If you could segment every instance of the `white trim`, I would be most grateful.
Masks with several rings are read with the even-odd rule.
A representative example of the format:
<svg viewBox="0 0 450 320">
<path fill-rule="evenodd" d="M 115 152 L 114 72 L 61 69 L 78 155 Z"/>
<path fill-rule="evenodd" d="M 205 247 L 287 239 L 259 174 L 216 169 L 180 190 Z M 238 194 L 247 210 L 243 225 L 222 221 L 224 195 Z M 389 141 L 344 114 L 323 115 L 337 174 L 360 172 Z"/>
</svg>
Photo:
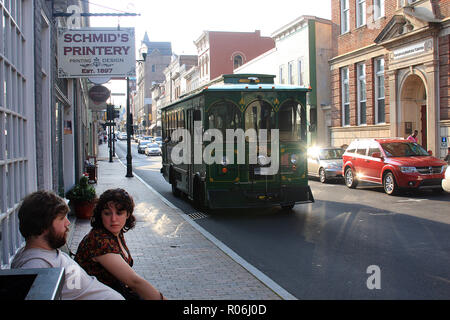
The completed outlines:
<svg viewBox="0 0 450 320">
<path fill-rule="evenodd" d="M 350 114 L 349 115 L 349 123 L 346 123 L 345 118 L 345 106 L 348 105 L 349 113 L 350 113 L 350 97 L 349 78 L 349 67 L 347 66 L 342 68 L 341 69 L 341 79 L 340 83 L 341 87 L 341 101 L 342 111 L 341 115 L 342 119 L 341 124 L 343 126 L 349 126 L 350 124 Z M 346 96 L 345 88 L 347 84 L 348 92 L 348 103 L 343 102 L 345 101 L 344 97 Z"/>
<path fill-rule="evenodd" d="M 350 13 L 349 0 L 340 0 L 340 33 L 343 34 L 344 34 L 350 31 Z M 344 30 L 344 26 L 343 21 L 346 21 L 346 27 Z"/>
<path fill-rule="evenodd" d="M 34 50 L 34 2 L 30 0 L 19 0 L 18 8 L 12 8 L 12 12 L 6 9 L 3 2 L 0 3 L 0 10 L 2 14 L 0 21 L 0 52 L 5 53 L 0 62 L 0 191 L 0 228 L 2 235 L 0 250 L 0 268 L 8 267 L 14 255 L 23 243 L 23 239 L 19 231 L 18 210 L 22 199 L 30 192 L 35 190 L 37 185 L 36 170 L 35 142 L 34 63 Z M 3 48 L 3 43 L 8 45 Z M 7 26 L 4 30 L 3 25 Z"/>
<path fill-rule="evenodd" d="M 381 99 L 381 95 L 379 98 L 379 77 L 383 76 L 383 85 L 384 91 L 385 93 L 384 82 L 385 78 L 384 73 L 384 58 L 382 57 L 378 57 L 373 60 L 374 62 L 374 82 L 375 86 L 374 95 L 375 109 L 374 107 L 375 113 L 375 124 L 381 124 L 385 123 L 386 119 L 384 119 L 384 122 L 380 122 L 378 118 L 378 107 L 379 109 L 378 100 L 384 99 L 384 106 L 386 102 L 385 98 L 385 94 Z M 383 62 L 383 71 L 377 71 L 377 61 L 379 61 L 382 60 Z"/>
<path fill-rule="evenodd" d="M 366 65 L 363 61 L 363 63 L 358 63 L 357 66 L 357 117 L 357 121 L 358 125 L 367 125 L 367 88 L 366 83 L 367 85 L 366 74 Z M 365 123 L 361 122 L 361 114 L 362 114 L 361 110 L 361 106 L 362 102 L 366 104 L 365 120 Z M 361 84 L 362 80 L 364 83 L 365 91 L 364 93 L 364 97 L 362 97 L 361 90 Z M 361 65 L 363 68 L 362 72 L 360 69 Z"/>
</svg>

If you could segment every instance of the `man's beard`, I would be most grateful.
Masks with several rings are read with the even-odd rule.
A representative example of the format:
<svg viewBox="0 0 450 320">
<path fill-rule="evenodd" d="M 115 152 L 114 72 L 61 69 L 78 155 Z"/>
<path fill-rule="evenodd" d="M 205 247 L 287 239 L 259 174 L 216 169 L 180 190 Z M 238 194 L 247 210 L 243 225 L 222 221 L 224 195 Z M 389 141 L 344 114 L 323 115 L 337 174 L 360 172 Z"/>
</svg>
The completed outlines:
<svg viewBox="0 0 450 320">
<path fill-rule="evenodd" d="M 46 240 L 49 246 L 53 249 L 57 249 L 64 245 L 66 242 L 66 236 L 67 232 L 66 232 L 62 235 L 58 235 L 55 231 L 53 227 L 51 227 L 45 237 Z"/>
</svg>

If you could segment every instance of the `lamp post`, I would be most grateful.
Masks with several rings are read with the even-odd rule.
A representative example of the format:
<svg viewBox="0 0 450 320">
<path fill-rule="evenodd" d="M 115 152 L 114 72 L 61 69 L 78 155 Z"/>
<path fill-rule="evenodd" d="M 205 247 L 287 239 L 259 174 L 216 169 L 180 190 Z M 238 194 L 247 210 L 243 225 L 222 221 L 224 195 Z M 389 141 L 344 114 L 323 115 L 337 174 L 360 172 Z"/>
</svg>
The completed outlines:
<svg viewBox="0 0 450 320">
<path fill-rule="evenodd" d="M 127 140 L 127 154 L 126 158 L 127 162 L 127 170 L 126 177 L 133 177 L 132 169 L 132 165 L 131 144 L 131 132 L 132 134 L 131 125 L 132 119 L 130 119 L 131 117 L 130 109 L 129 84 L 129 77 L 126 78 L 127 94 L 126 112 Z"/>
<path fill-rule="evenodd" d="M 126 92 L 127 97 L 126 98 L 127 102 L 126 107 L 126 113 L 127 119 L 126 117 L 127 137 L 127 154 L 126 158 L 127 162 L 127 168 L 126 177 L 133 177 L 132 168 L 132 163 L 131 144 L 132 122 L 130 108 L 130 94 L 129 81 L 129 77 L 127 77 L 126 80 L 126 85 L 127 89 Z M 145 62 L 146 57 L 147 53 L 147 48 L 145 44 L 143 44 L 143 45 L 140 49 L 140 55 L 144 59 L 140 60 L 135 60 L 138 62 Z"/>
</svg>

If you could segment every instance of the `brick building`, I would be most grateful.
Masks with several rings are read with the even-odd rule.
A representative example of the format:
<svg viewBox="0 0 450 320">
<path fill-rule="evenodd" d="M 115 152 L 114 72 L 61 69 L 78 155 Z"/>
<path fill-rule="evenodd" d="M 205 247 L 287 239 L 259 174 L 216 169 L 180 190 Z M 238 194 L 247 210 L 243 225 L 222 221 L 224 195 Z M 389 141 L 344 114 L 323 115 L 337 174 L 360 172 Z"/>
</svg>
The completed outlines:
<svg viewBox="0 0 450 320">
<path fill-rule="evenodd" d="M 355 138 L 366 137 L 406 137 L 416 128 L 419 132 L 419 143 L 438 156 L 443 156 L 450 136 L 449 79 L 450 0 L 332 0 L 332 13 L 334 49 L 333 57 L 330 61 L 332 84 L 332 144 L 338 146 L 348 143 Z"/>
<path fill-rule="evenodd" d="M 273 39 L 269 37 L 261 37 L 259 29 L 254 32 L 235 32 L 213 31 L 204 31 L 200 37 L 193 43 L 197 46 L 198 56 L 198 63 L 200 74 L 200 85 L 218 77 L 224 74 L 232 74 L 234 69 L 249 61 L 267 51 L 275 47 L 275 43 Z"/>
</svg>

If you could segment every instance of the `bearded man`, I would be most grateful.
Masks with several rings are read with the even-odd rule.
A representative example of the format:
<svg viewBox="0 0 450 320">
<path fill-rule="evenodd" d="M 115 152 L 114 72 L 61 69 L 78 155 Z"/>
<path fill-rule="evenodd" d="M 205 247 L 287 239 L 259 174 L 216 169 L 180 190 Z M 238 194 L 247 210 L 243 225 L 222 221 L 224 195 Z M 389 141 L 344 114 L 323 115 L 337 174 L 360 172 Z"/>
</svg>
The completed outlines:
<svg viewBox="0 0 450 320">
<path fill-rule="evenodd" d="M 94 277 L 89 276 L 77 263 L 59 248 L 65 244 L 69 229 L 70 222 L 67 218 L 67 214 L 69 209 L 64 200 L 51 191 L 37 191 L 25 197 L 18 212 L 19 222 L 19 229 L 26 242 L 24 247 L 20 249 L 14 258 L 11 264 L 11 268 L 64 268 L 65 276 L 65 283 L 62 290 L 62 300 L 124 300 L 123 296 L 111 288 L 101 283 Z"/>
</svg>

